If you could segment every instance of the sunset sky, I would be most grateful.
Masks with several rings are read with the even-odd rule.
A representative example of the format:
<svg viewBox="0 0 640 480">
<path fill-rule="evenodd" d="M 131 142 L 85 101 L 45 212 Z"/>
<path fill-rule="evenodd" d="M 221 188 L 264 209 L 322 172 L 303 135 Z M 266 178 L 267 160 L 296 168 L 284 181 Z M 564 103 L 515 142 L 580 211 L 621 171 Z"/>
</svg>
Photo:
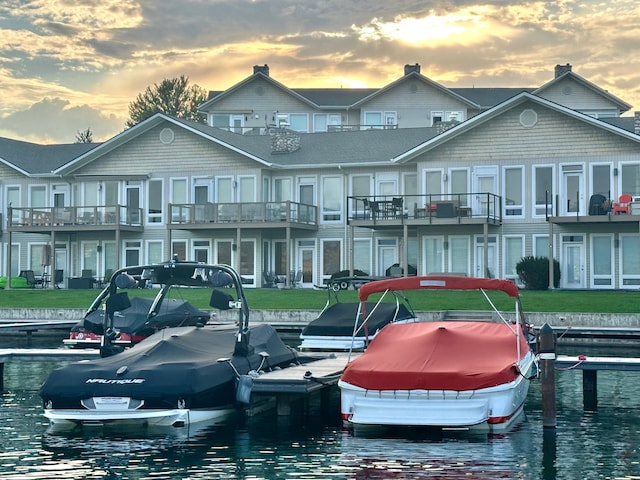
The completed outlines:
<svg viewBox="0 0 640 480">
<path fill-rule="evenodd" d="M 402 76 L 404 64 L 420 63 L 422 74 L 448 87 L 537 87 L 552 79 L 555 64 L 572 63 L 574 72 L 629 103 L 640 111 L 640 3 L 636 0 L 559 0 L 535 2 L 512 0 L 485 2 L 475 0 L 138 0 L 2 0 L 0 12 L 0 136 L 40 143 L 73 143 L 78 132 L 90 128 L 96 141 L 106 140 L 124 129 L 130 102 L 149 85 L 183 75 L 206 90 L 224 90 L 253 73 L 253 65 L 269 64 L 271 77 L 290 87 L 381 87 Z"/>
</svg>

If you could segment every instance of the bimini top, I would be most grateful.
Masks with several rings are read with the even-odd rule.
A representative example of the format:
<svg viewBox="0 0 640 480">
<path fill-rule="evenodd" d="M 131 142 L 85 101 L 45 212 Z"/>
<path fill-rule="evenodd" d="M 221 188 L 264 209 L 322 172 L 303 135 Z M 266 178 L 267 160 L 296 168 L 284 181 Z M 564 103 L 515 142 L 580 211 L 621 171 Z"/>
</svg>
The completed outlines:
<svg viewBox="0 0 640 480">
<path fill-rule="evenodd" d="M 360 301 L 366 301 L 369 295 L 386 291 L 416 290 L 425 289 L 460 290 L 497 290 L 502 291 L 512 297 L 519 297 L 519 291 L 517 285 L 513 282 L 509 280 L 468 277 L 461 276 L 434 275 L 428 276 L 412 276 L 380 280 L 367 283 L 360 287 L 359 292 Z"/>
<path fill-rule="evenodd" d="M 524 335 L 516 336 L 510 326 L 503 323 L 457 321 L 453 322 L 423 322 L 404 324 L 389 324 L 378 333 L 364 354 L 349 363 L 344 370 L 341 381 L 368 390 L 441 390 L 464 391 L 491 387 L 514 381 L 519 373 L 517 367 L 518 358 L 516 341 L 520 342 L 520 356 L 524 356 L 529 349 Z"/>
</svg>

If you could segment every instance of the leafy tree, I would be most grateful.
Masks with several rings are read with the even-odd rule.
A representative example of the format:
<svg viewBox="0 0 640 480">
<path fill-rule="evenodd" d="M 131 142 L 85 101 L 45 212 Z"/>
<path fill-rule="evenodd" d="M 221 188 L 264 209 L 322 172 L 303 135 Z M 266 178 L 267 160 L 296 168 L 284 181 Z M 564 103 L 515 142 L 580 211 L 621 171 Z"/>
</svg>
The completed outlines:
<svg viewBox="0 0 640 480">
<path fill-rule="evenodd" d="M 93 143 L 93 134 L 90 128 L 86 128 L 88 129 L 82 131 L 78 131 L 75 138 L 75 143 Z"/>
<path fill-rule="evenodd" d="M 158 85 L 148 86 L 145 91 L 139 94 L 134 101 L 129 104 L 129 119 L 125 124 L 130 127 L 150 117 L 159 112 L 176 117 L 200 122 L 204 122 L 205 117 L 197 112 L 197 106 L 205 101 L 207 96 L 206 91 L 196 84 L 190 85 L 188 77 L 180 76 L 179 78 L 165 79 Z"/>
</svg>

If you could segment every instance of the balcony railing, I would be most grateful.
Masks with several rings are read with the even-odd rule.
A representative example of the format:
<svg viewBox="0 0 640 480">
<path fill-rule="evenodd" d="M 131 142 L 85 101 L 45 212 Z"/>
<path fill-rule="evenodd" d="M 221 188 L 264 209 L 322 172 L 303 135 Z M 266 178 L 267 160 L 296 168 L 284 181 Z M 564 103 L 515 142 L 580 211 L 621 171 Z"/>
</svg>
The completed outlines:
<svg viewBox="0 0 640 480">
<path fill-rule="evenodd" d="M 95 226 L 101 225 L 142 226 L 142 209 L 116 205 L 114 206 L 88 206 L 66 207 L 10 207 L 8 211 L 9 227 L 14 228 L 26 227 Z"/>
<path fill-rule="evenodd" d="M 203 224 L 247 224 L 288 222 L 293 223 L 311 225 L 317 225 L 317 207 L 310 205 L 288 201 L 284 202 L 221 203 L 189 204 L 169 204 L 170 218 L 170 224 L 174 225 Z"/>
<path fill-rule="evenodd" d="M 348 203 L 350 214 L 349 219 L 354 221 L 401 220 L 415 220 L 421 223 L 429 223 L 435 221 L 455 220 L 459 222 L 466 220 L 483 220 L 493 223 L 500 223 L 502 219 L 502 197 L 491 193 L 462 193 L 460 194 L 438 194 L 383 196 L 359 197 L 348 197 Z"/>
</svg>

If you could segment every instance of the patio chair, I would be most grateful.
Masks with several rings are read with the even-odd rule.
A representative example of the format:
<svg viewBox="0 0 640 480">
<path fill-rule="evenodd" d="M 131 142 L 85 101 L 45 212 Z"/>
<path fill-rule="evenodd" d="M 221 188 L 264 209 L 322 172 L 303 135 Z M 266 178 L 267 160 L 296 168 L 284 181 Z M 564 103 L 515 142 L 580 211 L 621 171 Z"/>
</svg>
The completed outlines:
<svg viewBox="0 0 640 480">
<path fill-rule="evenodd" d="M 606 199 L 604 195 L 599 194 L 595 194 L 590 197 L 589 206 L 589 215 L 605 215 L 606 213 L 604 206 Z"/>
<path fill-rule="evenodd" d="M 33 270 L 25 270 L 21 271 L 19 276 L 25 278 L 27 282 L 27 284 L 30 288 L 34 288 L 39 285 L 39 286 L 43 286 L 43 282 L 42 278 L 36 278 L 35 274 Z"/>
<path fill-rule="evenodd" d="M 54 288 L 60 288 L 60 285 L 63 281 L 64 275 L 64 271 L 61 269 L 55 269 L 54 272 L 53 284 Z"/>
<path fill-rule="evenodd" d="M 615 215 L 623 213 L 629 215 L 630 213 L 630 205 L 632 201 L 632 196 L 629 194 L 623 194 L 619 196 L 618 202 L 613 202 L 612 207 L 612 213 Z"/>
<path fill-rule="evenodd" d="M 292 275 L 292 288 L 299 288 L 303 285 L 301 284 L 303 275 L 301 270 L 299 270 L 294 274 L 296 275 Z"/>
</svg>

